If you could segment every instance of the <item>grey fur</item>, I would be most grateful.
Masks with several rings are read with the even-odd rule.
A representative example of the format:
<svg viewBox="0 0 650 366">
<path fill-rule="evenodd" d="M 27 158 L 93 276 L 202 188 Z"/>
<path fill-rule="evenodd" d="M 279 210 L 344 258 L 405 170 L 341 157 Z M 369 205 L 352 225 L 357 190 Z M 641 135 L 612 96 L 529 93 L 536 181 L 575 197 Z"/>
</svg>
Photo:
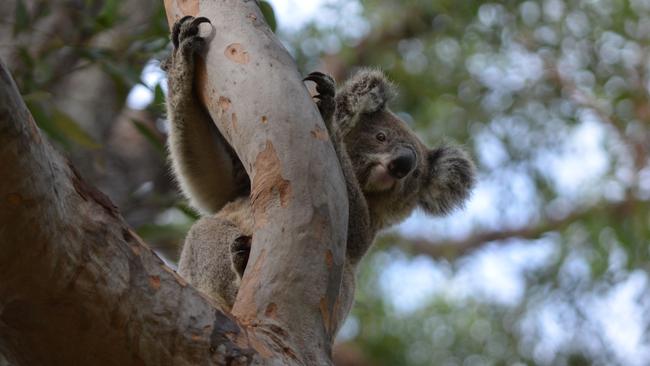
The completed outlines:
<svg viewBox="0 0 650 366">
<path fill-rule="evenodd" d="M 337 91 L 332 77 L 316 72 L 305 78 L 317 84 L 317 105 L 331 137 L 346 181 L 350 208 L 346 260 L 344 266 L 339 319 L 343 320 L 352 306 L 354 295 L 354 274 L 356 266 L 371 246 L 378 231 L 403 219 L 419 206 L 431 214 L 446 214 L 466 200 L 474 184 L 474 165 L 465 152 L 451 145 L 429 150 L 405 123 L 388 109 L 387 104 L 395 93 L 395 88 L 380 71 L 365 69 L 358 72 Z M 193 90 L 193 56 L 200 50 L 197 32 L 188 29 L 197 22 L 189 18 L 179 21 L 175 51 L 167 64 L 170 94 L 167 105 L 172 125 L 169 144 L 173 167 L 183 191 L 193 205 L 205 212 L 215 213 L 196 222 L 186 238 L 179 265 L 179 272 L 194 286 L 217 300 L 229 310 L 235 301 L 240 278 L 245 270 L 253 229 L 248 182 L 241 164 L 198 102 Z M 401 174 L 396 174 L 398 162 Z M 218 177 L 215 172 L 226 173 Z"/>
<path fill-rule="evenodd" d="M 205 42 L 198 34 L 198 26 L 208 19 L 200 18 L 184 17 L 173 26 L 172 42 L 175 46 L 171 56 L 163 65 L 168 75 L 167 114 L 171 124 L 168 145 L 174 174 L 184 194 L 193 206 L 203 213 L 214 213 L 219 211 L 226 203 L 239 196 L 248 194 L 250 183 L 238 158 L 211 120 L 209 114 L 199 102 L 194 86 L 195 57 L 202 52 Z"/>
</svg>

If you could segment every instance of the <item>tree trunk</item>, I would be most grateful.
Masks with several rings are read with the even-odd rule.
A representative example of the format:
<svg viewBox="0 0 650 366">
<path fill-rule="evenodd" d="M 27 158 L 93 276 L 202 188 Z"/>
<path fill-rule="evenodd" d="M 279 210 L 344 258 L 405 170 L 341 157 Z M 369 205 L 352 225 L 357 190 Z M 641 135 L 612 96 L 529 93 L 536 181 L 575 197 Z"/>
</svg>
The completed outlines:
<svg viewBox="0 0 650 366">
<path fill-rule="evenodd" d="M 292 59 L 265 23 L 255 1 L 228 0 L 217 1 L 165 0 L 169 24 L 185 15 L 204 16 L 212 21 L 212 30 L 204 63 L 199 62 L 197 75 L 198 93 L 219 129 L 234 148 L 251 178 L 252 186 L 251 195 L 255 224 L 251 256 L 232 314 L 257 335 L 268 334 L 299 361 L 309 365 L 329 363 L 334 332 L 343 319 L 335 319 L 347 233 L 347 195 L 343 178 L 334 150 L 329 140 L 321 138 L 325 127 Z"/>
<path fill-rule="evenodd" d="M 0 187 L 0 352 L 12 365 L 202 365 L 221 364 L 230 358 L 245 357 L 250 361 L 257 357 L 242 329 L 227 315 L 214 308 L 211 302 L 189 286 L 168 267 L 126 226 L 117 209 L 102 193 L 87 185 L 70 165 L 42 136 L 25 106 L 4 64 L 0 64 L 0 157 L 3 161 Z"/>
<path fill-rule="evenodd" d="M 215 31 L 200 80 L 202 98 L 219 127 L 233 145 L 252 178 L 252 195 L 256 227 L 249 267 L 232 315 L 223 313 L 170 269 L 129 229 L 108 197 L 86 184 L 67 161 L 56 152 L 38 130 L 4 64 L 0 63 L 0 186 L 0 350 L 0 361 L 14 365 L 169 365 L 251 364 L 331 364 L 331 345 L 338 320 L 334 317 L 343 261 L 347 212 L 345 187 L 331 143 L 318 138 L 325 129 L 293 63 L 264 23 L 254 1 L 231 1 L 196 3 L 181 1 L 182 7 L 166 1 L 170 21 L 184 14 L 200 14 L 211 18 Z"/>
</svg>

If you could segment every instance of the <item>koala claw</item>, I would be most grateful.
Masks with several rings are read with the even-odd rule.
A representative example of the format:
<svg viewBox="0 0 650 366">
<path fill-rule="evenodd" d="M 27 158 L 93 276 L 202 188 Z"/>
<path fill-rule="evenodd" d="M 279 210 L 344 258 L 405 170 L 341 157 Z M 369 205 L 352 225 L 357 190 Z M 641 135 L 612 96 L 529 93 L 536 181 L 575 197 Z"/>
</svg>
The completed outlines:
<svg viewBox="0 0 650 366">
<path fill-rule="evenodd" d="M 313 81 L 316 85 L 316 91 L 320 94 L 313 96 L 316 98 L 321 99 L 324 97 L 333 97 L 335 94 L 335 83 L 334 79 L 330 76 L 320 72 L 313 72 L 303 79 L 303 81 Z"/>
<path fill-rule="evenodd" d="M 184 16 L 179 20 L 174 23 L 172 30 L 171 37 L 174 48 L 178 48 L 179 44 L 179 36 L 181 28 L 181 25 L 188 20 L 194 18 L 191 16 Z"/>
<path fill-rule="evenodd" d="M 316 90 L 318 94 L 313 97 L 317 100 L 317 105 L 320 113 L 329 131 L 332 128 L 332 121 L 336 107 L 336 103 L 334 99 L 336 91 L 336 87 L 334 79 L 330 76 L 320 72 L 313 72 L 303 79 L 303 81 L 313 81 L 316 85 Z M 331 134 L 334 131 L 330 131 Z"/>
<path fill-rule="evenodd" d="M 195 18 L 191 16 L 184 16 L 173 25 L 171 38 L 175 50 L 178 49 L 183 41 L 197 36 L 199 31 L 199 25 L 203 23 L 211 23 L 209 19 L 205 17 L 199 17 Z M 192 44 L 198 46 L 203 44 L 203 38 L 197 38 L 188 43 L 192 48 Z"/>
</svg>

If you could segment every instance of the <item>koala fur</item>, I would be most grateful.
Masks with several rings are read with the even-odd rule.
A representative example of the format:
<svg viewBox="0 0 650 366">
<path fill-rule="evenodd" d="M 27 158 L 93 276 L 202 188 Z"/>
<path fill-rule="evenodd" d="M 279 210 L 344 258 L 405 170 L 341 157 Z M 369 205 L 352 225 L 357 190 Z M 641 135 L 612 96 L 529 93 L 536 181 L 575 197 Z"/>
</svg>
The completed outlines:
<svg viewBox="0 0 650 366">
<path fill-rule="evenodd" d="M 406 123 L 388 109 L 387 104 L 395 93 L 395 88 L 379 70 L 363 69 L 337 89 L 332 78 L 316 71 L 304 79 L 315 82 L 318 94 L 315 98 L 337 154 L 346 182 L 350 208 L 347 247 L 340 298 L 339 326 L 353 304 L 355 268 L 372 244 L 378 231 L 404 219 L 418 206 L 432 215 L 444 215 L 464 203 L 474 184 L 474 165 L 465 152 L 457 147 L 445 146 L 429 149 L 419 139 Z M 215 299 L 229 310 L 235 301 L 240 280 L 246 268 L 253 230 L 253 217 L 249 200 L 250 182 L 239 160 L 198 101 L 193 88 L 194 57 L 201 52 L 205 41 L 198 35 L 198 24 L 209 21 L 204 18 L 185 17 L 176 23 L 172 31 L 173 54 L 164 66 L 168 73 L 169 91 L 167 106 L 171 126 L 169 144 L 172 166 L 181 188 L 194 207 L 207 214 L 194 224 L 186 238 L 179 264 L 179 273 L 197 288 Z"/>
</svg>

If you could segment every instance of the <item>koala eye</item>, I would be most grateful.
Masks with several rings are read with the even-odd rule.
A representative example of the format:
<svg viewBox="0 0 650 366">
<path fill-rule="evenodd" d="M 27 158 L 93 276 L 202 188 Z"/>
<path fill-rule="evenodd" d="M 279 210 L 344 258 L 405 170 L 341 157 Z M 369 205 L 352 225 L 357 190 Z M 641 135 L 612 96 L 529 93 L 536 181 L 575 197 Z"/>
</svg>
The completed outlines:
<svg viewBox="0 0 650 366">
<path fill-rule="evenodd" d="M 376 136 L 376 139 L 381 142 L 385 142 L 386 140 L 386 136 L 383 132 L 379 132 Z"/>
</svg>

